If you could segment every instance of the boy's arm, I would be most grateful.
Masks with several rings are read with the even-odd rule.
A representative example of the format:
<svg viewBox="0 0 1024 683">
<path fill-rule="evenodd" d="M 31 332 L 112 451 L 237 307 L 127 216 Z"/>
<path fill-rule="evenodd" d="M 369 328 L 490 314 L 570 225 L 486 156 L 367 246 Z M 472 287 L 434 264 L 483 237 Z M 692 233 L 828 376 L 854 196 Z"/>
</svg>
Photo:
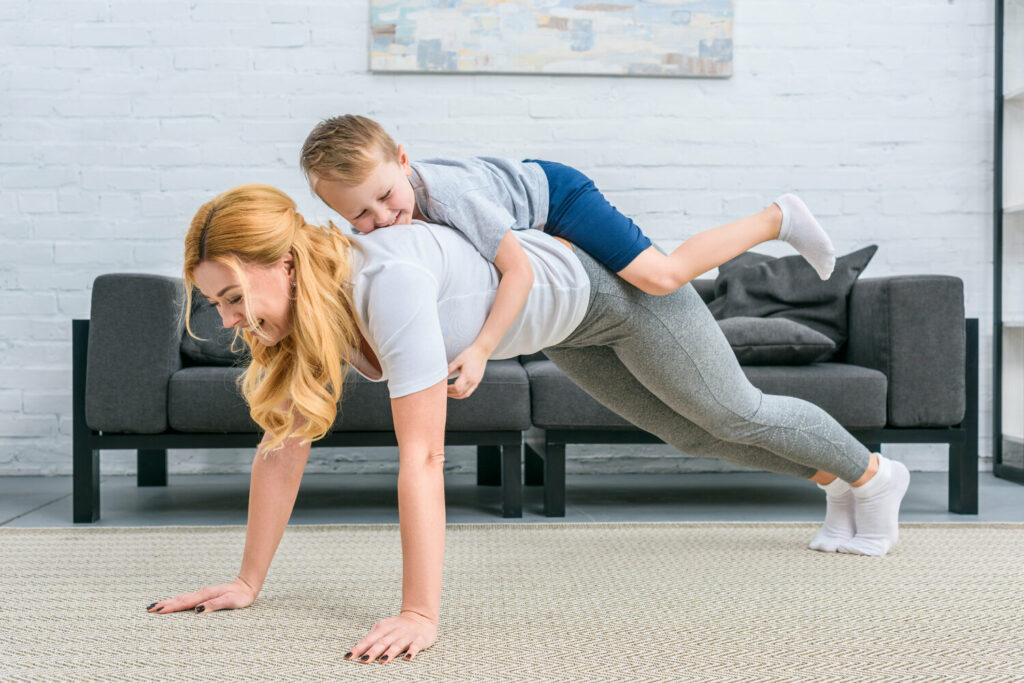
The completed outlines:
<svg viewBox="0 0 1024 683">
<path fill-rule="evenodd" d="M 492 308 L 481 330 L 471 346 L 467 348 L 449 364 L 449 373 L 459 370 L 460 375 L 454 383 L 448 387 L 448 397 L 460 399 L 470 396 L 482 378 L 486 362 L 520 313 L 527 299 L 534 280 L 534 273 L 529 259 L 511 230 L 507 230 L 499 245 L 494 262 L 501 276 Z"/>
</svg>

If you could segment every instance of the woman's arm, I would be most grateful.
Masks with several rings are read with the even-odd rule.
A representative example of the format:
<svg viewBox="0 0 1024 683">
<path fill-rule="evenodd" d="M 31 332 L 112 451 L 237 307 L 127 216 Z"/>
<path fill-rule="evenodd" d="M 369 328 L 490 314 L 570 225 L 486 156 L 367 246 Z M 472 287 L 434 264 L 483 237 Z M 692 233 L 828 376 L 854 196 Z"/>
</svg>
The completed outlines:
<svg viewBox="0 0 1024 683">
<path fill-rule="evenodd" d="M 458 399 L 466 398 L 472 394 L 482 378 L 486 363 L 523 308 L 533 284 L 534 275 L 531 263 L 512 231 L 507 230 L 500 244 L 494 262 L 501 276 L 492 308 L 484 325 L 472 345 L 463 350 L 449 365 L 449 374 L 459 369 L 460 375 L 448 389 L 448 396 Z"/>
<path fill-rule="evenodd" d="M 399 447 L 398 499 L 403 560 L 402 604 L 399 616 L 377 622 L 368 634 L 347 653 L 345 658 L 361 661 L 390 661 L 404 651 L 410 660 L 421 650 L 430 646 L 436 639 L 440 607 L 445 536 L 445 506 L 443 473 L 447 383 L 442 381 L 427 389 L 391 401 L 394 425 Z"/>
<path fill-rule="evenodd" d="M 260 591 L 291 515 L 311 448 L 310 442 L 300 446 L 298 437 L 285 441 L 282 448 L 264 458 L 261 442 L 253 462 L 251 477 L 246 538 L 241 569 L 237 577 L 252 587 L 256 594 Z"/>
<path fill-rule="evenodd" d="M 310 442 L 300 446 L 298 437 L 286 440 L 282 449 L 264 458 L 262 451 L 263 445 L 270 437 L 265 436 L 255 456 L 252 466 L 246 538 L 241 569 L 235 581 L 215 586 L 207 587 L 150 605 L 148 611 L 163 614 L 190 609 L 204 613 L 225 609 L 236 609 L 251 605 L 260 591 L 291 514 L 310 451 Z"/>
</svg>

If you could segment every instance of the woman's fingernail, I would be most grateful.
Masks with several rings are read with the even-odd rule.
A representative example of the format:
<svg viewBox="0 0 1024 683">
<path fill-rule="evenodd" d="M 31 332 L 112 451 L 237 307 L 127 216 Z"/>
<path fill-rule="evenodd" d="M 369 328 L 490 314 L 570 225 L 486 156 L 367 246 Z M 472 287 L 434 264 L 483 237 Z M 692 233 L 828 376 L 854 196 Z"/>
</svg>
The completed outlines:
<svg viewBox="0 0 1024 683">
<path fill-rule="evenodd" d="M 411 660 L 412 656 L 410 654 L 406 654 L 404 657 L 404 659 L 409 660 Z"/>
<path fill-rule="evenodd" d="M 369 659 L 369 655 L 365 654 L 360 657 L 359 656 L 359 661 L 366 661 Z"/>
<path fill-rule="evenodd" d="M 386 655 L 382 655 L 379 659 L 380 662 L 385 662 L 388 660 L 388 656 L 385 654 Z"/>
<path fill-rule="evenodd" d="M 352 657 L 353 653 L 350 651 L 351 652 L 347 652 L 343 657 L 345 659 L 349 659 Z"/>
<path fill-rule="evenodd" d="M 199 605 L 201 606 L 196 607 L 195 611 L 198 613 L 201 613 L 206 610 L 204 605 Z"/>
<path fill-rule="evenodd" d="M 153 608 L 157 603 L 155 602 L 151 604 L 147 607 L 147 610 L 153 609 Z"/>
</svg>

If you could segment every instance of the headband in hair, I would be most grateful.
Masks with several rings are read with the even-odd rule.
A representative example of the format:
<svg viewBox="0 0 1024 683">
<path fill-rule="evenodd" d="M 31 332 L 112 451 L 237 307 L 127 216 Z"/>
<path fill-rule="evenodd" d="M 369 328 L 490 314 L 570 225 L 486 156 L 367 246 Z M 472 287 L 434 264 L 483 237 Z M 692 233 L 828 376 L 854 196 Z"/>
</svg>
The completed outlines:
<svg viewBox="0 0 1024 683">
<path fill-rule="evenodd" d="M 206 259 L 206 244 L 207 232 L 211 221 L 217 207 L 212 207 L 199 236 L 199 260 L 202 261 Z"/>
</svg>

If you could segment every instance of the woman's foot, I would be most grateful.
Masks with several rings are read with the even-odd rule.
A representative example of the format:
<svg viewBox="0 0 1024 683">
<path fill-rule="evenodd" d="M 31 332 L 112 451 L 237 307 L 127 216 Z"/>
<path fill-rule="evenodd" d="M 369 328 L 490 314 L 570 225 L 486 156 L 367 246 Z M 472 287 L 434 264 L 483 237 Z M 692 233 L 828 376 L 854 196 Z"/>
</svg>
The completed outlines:
<svg viewBox="0 0 1024 683">
<path fill-rule="evenodd" d="M 828 485 L 817 484 L 817 486 L 826 492 L 826 514 L 824 522 L 821 528 L 809 544 L 810 549 L 825 552 L 836 552 L 841 544 L 848 543 L 856 534 L 854 500 L 851 485 L 837 477 Z"/>
<path fill-rule="evenodd" d="M 906 466 L 899 462 L 887 459 L 879 455 L 879 465 L 877 473 L 862 486 L 851 488 L 854 501 L 856 534 L 852 539 L 838 546 L 838 552 L 877 556 L 884 556 L 897 542 L 899 533 L 898 520 L 900 505 L 909 485 L 910 476 Z"/>
<path fill-rule="evenodd" d="M 835 266 L 835 250 L 830 239 L 801 199 L 794 194 L 784 194 L 773 202 L 782 210 L 782 221 L 778 239 L 789 243 L 809 262 L 823 281 L 829 279 Z"/>
</svg>

